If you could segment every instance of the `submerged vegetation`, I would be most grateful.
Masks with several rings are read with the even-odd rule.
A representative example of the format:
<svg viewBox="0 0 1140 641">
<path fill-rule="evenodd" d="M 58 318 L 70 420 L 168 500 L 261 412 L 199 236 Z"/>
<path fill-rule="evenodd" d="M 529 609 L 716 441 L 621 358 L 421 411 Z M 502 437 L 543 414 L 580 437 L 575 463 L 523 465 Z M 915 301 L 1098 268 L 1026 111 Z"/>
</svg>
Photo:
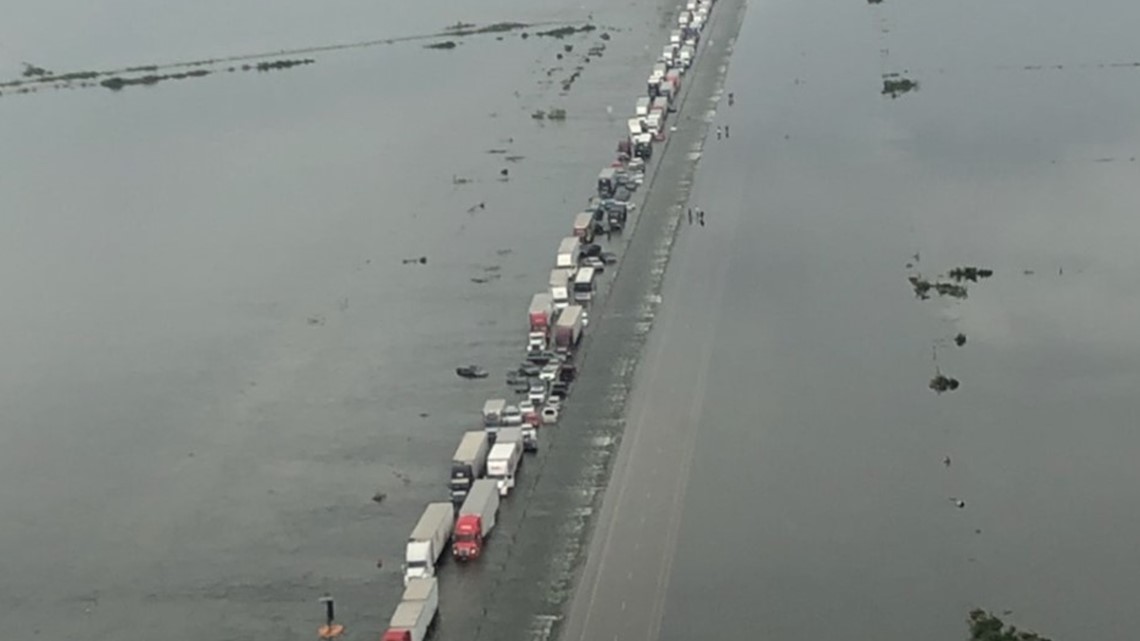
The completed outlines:
<svg viewBox="0 0 1140 641">
<path fill-rule="evenodd" d="M 563 38 L 579 33 L 585 33 L 593 31 L 598 28 L 591 24 L 587 24 L 580 27 L 566 26 L 544 31 L 536 32 L 536 36 L 546 37 Z"/>
<path fill-rule="evenodd" d="M 890 74 L 883 77 L 883 88 L 881 93 L 889 96 L 894 99 L 908 92 L 919 90 L 919 82 L 893 74 Z"/>
<path fill-rule="evenodd" d="M 1049 639 L 1032 632 L 1019 630 L 1013 626 L 1008 626 L 999 618 L 981 609 L 975 609 L 969 613 L 970 641 L 1051 641 Z"/>
</svg>

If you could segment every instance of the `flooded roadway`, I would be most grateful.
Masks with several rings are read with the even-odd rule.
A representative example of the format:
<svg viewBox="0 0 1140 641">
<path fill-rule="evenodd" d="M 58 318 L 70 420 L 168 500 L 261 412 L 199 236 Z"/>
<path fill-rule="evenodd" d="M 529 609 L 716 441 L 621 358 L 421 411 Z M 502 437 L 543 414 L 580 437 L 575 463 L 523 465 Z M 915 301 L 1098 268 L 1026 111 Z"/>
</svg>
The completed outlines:
<svg viewBox="0 0 1140 641">
<path fill-rule="evenodd" d="M 708 319 L 687 342 L 665 323 L 661 363 L 693 354 L 694 345 L 716 337 L 707 371 L 686 374 L 696 389 L 675 394 L 701 400 L 693 418 L 676 413 L 696 434 L 659 635 L 609 628 L 622 639 L 758 638 L 785 639 L 853 638 L 958 640 L 967 637 L 966 615 L 974 607 L 988 608 L 1008 621 L 1056 639 L 1132 639 L 1140 621 L 1131 599 L 1140 585 L 1132 558 L 1140 531 L 1135 413 L 1140 343 L 1135 332 L 1139 227 L 1133 218 L 1140 138 L 1132 121 L 1140 100 L 1133 63 L 1140 55 L 1119 22 L 1138 11 L 1122 1 L 1092 7 L 1061 2 L 867 5 L 828 1 L 750 5 L 727 80 L 737 106 L 721 108 L 716 122 L 731 126 L 731 139 L 706 144 L 691 202 L 708 210 L 709 229 L 683 230 L 666 280 L 662 315 Z M 965 264 L 994 269 L 994 277 L 965 283 L 969 297 L 916 299 L 908 275 L 945 281 L 948 270 Z M 670 306 L 709 304 L 686 272 L 697 272 L 703 287 L 726 289 L 719 309 L 675 311 Z M 918 80 L 919 90 L 892 99 L 881 94 L 884 72 Z M 927 387 L 937 371 L 962 381 L 959 389 L 938 395 Z M 646 403 L 666 401 L 646 373 Z M 703 278 L 727 261 L 727 279 L 717 285 Z M 615 611 L 621 604 L 603 603 L 591 613 Z"/>
</svg>

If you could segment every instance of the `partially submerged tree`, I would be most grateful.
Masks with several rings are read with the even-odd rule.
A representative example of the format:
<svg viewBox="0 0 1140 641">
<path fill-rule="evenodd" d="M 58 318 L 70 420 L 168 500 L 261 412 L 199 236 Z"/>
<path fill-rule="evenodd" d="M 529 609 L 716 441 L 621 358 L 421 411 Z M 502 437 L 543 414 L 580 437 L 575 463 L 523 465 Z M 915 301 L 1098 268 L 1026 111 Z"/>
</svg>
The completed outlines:
<svg viewBox="0 0 1140 641">
<path fill-rule="evenodd" d="M 975 609 L 969 614 L 970 641 L 1050 641 L 1049 639 L 1032 632 L 1022 631 L 1013 626 L 1006 626 L 1002 620 L 988 612 L 980 609 Z"/>
</svg>

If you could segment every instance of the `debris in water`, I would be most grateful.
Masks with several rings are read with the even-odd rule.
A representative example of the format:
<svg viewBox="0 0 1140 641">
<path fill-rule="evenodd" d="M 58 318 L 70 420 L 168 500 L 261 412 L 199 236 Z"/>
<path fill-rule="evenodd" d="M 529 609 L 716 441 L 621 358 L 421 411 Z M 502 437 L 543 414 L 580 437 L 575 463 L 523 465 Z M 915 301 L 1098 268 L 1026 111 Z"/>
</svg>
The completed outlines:
<svg viewBox="0 0 1140 641">
<path fill-rule="evenodd" d="M 471 206 L 467 209 L 467 213 L 473 213 L 477 210 L 485 210 L 485 205 L 484 201 Z"/>
<path fill-rule="evenodd" d="M 431 415 L 429 413 L 425 412 L 420 412 L 419 415 L 420 418 L 427 418 Z"/>
<path fill-rule="evenodd" d="M 525 156 L 519 155 L 511 155 L 505 157 L 504 160 L 511 162 L 517 162 L 525 158 Z"/>
<path fill-rule="evenodd" d="M 952 462 L 950 456 L 948 455 L 944 457 L 943 462 L 946 467 L 950 467 Z"/>
<path fill-rule="evenodd" d="M 950 501 L 958 508 L 960 509 L 964 508 L 966 504 L 964 500 L 954 497 L 950 497 Z"/>
<path fill-rule="evenodd" d="M 505 256 L 510 254 L 514 251 L 513 250 L 509 248 L 505 248 L 501 249 L 497 249 L 495 253 L 500 256 Z"/>
<path fill-rule="evenodd" d="M 600 39 L 605 40 L 607 41 L 611 39 L 611 37 L 609 33 L 602 32 L 604 33 L 600 34 Z"/>
<path fill-rule="evenodd" d="M 937 393 L 940 394 L 944 392 L 956 390 L 959 386 L 959 380 L 945 376 L 938 372 L 935 377 L 931 379 L 928 386 Z"/>
<path fill-rule="evenodd" d="M 547 118 L 553 120 L 566 120 L 566 110 L 559 108 L 555 108 L 557 109 L 552 109 L 547 112 Z"/>
<path fill-rule="evenodd" d="M 1035 274 L 1035 270 L 1030 269 L 1026 269 L 1024 270 L 1023 271 L 1023 275 L 1033 275 Z"/>
<path fill-rule="evenodd" d="M 540 109 L 535 111 L 531 116 L 534 119 L 538 120 L 542 120 L 546 118 L 546 112 Z"/>
<path fill-rule="evenodd" d="M 454 41 L 449 40 L 441 42 L 424 45 L 424 48 L 435 49 L 448 50 L 456 48 L 459 45 Z"/>
<path fill-rule="evenodd" d="M 505 177 L 509 175 L 509 170 L 506 168 L 504 168 L 500 170 L 500 175 Z"/>
<path fill-rule="evenodd" d="M 310 326 L 325 325 L 325 319 L 323 315 L 315 315 L 308 317 L 307 322 Z"/>
<path fill-rule="evenodd" d="M 471 179 L 464 177 L 460 177 L 453 174 L 452 183 L 455 185 L 461 185 L 470 183 L 475 181 Z"/>
<path fill-rule="evenodd" d="M 420 257 L 410 258 L 406 258 L 402 259 L 402 264 L 427 264 L 427 259 L 425 255 Z"/>
<path fill-rule="evenodd" d="M 893 99 L 911 91 L 915 91 L 919 89 L 919 82 L 900 77 L 896 74 L 888 74 L 883 77 L 883 84 L 882 95 L 888 95 Z"/>
<path fill-rule="evenodd" d="M 378 491 L 372 496 L 372 501 L 378 504 L 382 503 L 386 498 L 386 493 Z"/>
<path fill-rule="evenodd" d="M 958 267 L 949 271 L 948 276 L 957 282 L 961 282 L 964 280 L 968 280 L 972 282 L 978 282 L 979 278 L 988 278 L 992 276 L 994 272 L 990 269 L 969 266 L 967 267 Z"/>
<path fill-rule="evenodd" d="M 490 149 L 486 151 L 486 153 L 491 154 L 505 154 L 509 151 L 506 149 Z"/>
<path fill-rule="evenodd" d="M 964 345 L 967 341 L 967 336 L 963 333 L 958 333 L 954 338 L 955 344 L 960 347 Z"/>
</svg>

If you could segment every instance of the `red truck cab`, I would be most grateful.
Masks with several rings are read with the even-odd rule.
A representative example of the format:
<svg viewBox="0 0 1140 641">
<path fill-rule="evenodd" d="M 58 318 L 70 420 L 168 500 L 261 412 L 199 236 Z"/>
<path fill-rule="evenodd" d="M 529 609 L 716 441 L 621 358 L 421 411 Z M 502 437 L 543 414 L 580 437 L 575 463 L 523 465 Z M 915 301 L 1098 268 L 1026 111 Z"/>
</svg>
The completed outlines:
<svg viewBox="0 0 1140 641">
<path fill-rule="evenodd" d="M 460 516 L 456 523 L 453 538 L 453 556 L 458 560 L 471 560 L 476 558 L 480 555 L 483 544 L 482 523 L 479 515 L 468 514 Z"/>
<path fill-rule="evenodd" d="M 381 641 L 413 641 L 411 630 L 401 629 L 389 629 L 382 636 Z"/>
</svg>

